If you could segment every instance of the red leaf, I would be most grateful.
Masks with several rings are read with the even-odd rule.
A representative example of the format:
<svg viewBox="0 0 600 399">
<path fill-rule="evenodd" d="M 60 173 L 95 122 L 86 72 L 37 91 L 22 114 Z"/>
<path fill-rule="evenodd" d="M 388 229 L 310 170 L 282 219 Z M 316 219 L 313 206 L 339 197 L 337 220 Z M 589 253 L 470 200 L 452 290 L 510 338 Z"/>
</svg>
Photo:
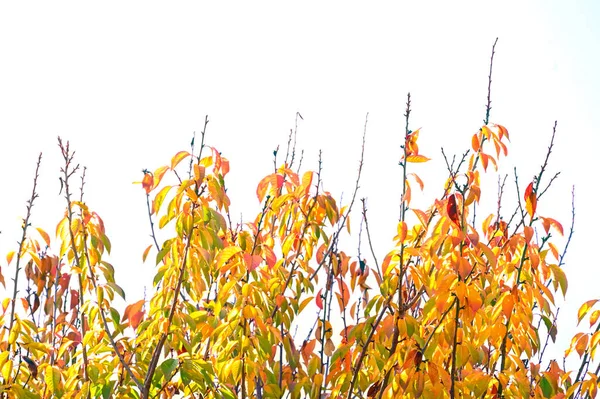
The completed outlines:
<svg viewBox="0 0 600 399">
<path fill-rule="evenodd" d="M 321 294 L 322 292 L 322 288 L 318 293 L 315 299 L 317 307 L 318 306 L 322 311 L 323 307 L 323 298 Z"/>
<path fill-rule="evenodd" d="M 456 225 L 460 226 L 460 222 L 457 209 L 457 205 L 456 201 L 455 194 L 452 194 L 448 199 L 447 208 L 447 212 L 449 217 Z"/>
</svg>

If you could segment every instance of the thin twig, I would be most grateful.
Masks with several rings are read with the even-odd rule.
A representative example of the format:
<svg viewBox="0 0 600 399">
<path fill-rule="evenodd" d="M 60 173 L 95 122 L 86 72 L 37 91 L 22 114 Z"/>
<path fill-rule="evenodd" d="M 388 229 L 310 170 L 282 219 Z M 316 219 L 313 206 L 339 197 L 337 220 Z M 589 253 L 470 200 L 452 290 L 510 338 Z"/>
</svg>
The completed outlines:
<svg viewBox="0 0 600 399">
<path fill-rule="evenodd" d="M 486 109 L 486 116 L 484 120 L 484 124 L 487 125 L 489 124 L 489 119 L 491 108 L 491 92 L 492 74 L 493 60 L 495 52 L 495 47 L 498 41 L 497 37 L 492 48 L 492 52 L 490 60 L 490 64 L 488 82 L 487 102 Z"/>
<path fill-rule="evenodd" d="M 17 254 L 15 274 L 14 279 L 13 277 L 14 284 L 9 321 L 8 331 L 11 332 L 15 321 L 15 315 L 16 299 L 18 292 L 18 280 L 21 269 L 21 259 L 23 255 L 23 250 L 25 243 L 28 228 L 30 225 L 30 221 L 34 200 L 39 197 L 36 190 L 37 188 L 37 181 L 39 177 L 39 171 L 42 157 L 42 153 L 40 153 L 37 162 L 34 177 L 32 190 L 30 198 L 27 200 L 26 211 L 26 216 L 23 220 L 22 229 L 22 234 Z M 12 344 L 11 344 L 9 340 L 6 351 L 10 354 Z"/>
</svg>

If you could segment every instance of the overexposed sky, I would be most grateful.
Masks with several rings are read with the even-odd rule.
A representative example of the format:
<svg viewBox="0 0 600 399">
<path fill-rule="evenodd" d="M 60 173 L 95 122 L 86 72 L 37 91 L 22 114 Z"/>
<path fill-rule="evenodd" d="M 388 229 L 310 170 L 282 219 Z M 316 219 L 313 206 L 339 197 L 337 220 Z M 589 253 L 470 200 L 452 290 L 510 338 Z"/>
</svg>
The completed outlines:
<svg viewBox="0 0 600 399">
<path fill-rule="evenodd" d="M 512 168 L 517 165 L 522 187 L 533 177 L 544 157 L 554 122 L 558 119 L 558 132 L 549 172 L 562 172 L 552 191 L 539 202 L 538 213 L 559 219 L 567 228 L 570 222 L 571 185 L 576 185 L 576 231 L 565 267 L 571 283 L 558 334 L 567 344 L 580 302 L 598 296 L 599 260 L 593 255 L 597 246 L 597 160 L 600 95 L 600 56 L 599 5 L 591 1 L 477 2 L 380 2 L 373 4 L 304 2 L 292 5 L 280 3 L 116 2 L 0 3 L 0 264 L 9 288 L 13 269 L 5 266 L 4 253 L 15 248 L 38 153 L 44 152 L 39 193 L 31 222 L 52 233 L 64 210 L 64 199 L 58 195 L 60 159 L 56 136 L 70 141 L 78 162 L 87 167 L 86 202 L 103 218 L 113 245 L 112 262 L 130 303 L 141 298 L 154 273 L 153 262 L 141 264 L 141 253 L 150 242 L 144 192 L 131 182 L 141 179 L 144 167 L 151 170 L 168 163 L 175 152 L 188 149 L 193 132 L 201 131 L 206 113 L 210 118 L 206 143 L 217 147 L 231 162 L 231 172 L 226 181 L 232 201 L 232 217 L 251 219 L 260 208 L 254 191 L 260 178 L 272 170 L 272 152 L 278 144 L 284 148 L 297 111 L 305 118 L 298 125 L 298 149 L 305 149 L 304 166 L 315 169 L 318 150 L 323 149 L 325 188 L 348 201 L 355 181 L 365 114 L 369 112 L 364 178 L 359 196 L 368 198 L 372 230 L 377 230 L 375 247 L 381 259 L 389 251 L 397 220 L 401 173 L 398 163 L 407 91 L 413 99 L 412 128 L 422 127 L 420 151 L 434 160 L 413 169 L 427 182 L 424 195 L 413 193 L 414 206 L 428 206 L 446 175 L 440 147 L 450 154 L 463 153 L 484 118 L 489 58 L 493 41 L 499 36 L 494 65 L 491 121 L 505 125 L 511 134 L 510 156 L 501 163 L 512 184 Z M 496 176 L 490 175 L 490 191 L 484 191 L 483 201 L 495 201 Z M 359 209 L 353 217 L 353 230 L 358 233 Z M 346 251 L 355 257 L 356 239 Z"/>
</svg>

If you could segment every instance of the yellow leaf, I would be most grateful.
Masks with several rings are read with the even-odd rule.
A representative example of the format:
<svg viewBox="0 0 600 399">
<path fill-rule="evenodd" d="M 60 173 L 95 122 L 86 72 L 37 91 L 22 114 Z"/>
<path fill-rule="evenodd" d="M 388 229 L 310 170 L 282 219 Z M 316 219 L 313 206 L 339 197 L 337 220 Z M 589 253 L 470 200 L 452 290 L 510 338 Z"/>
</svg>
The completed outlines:
<svg viewBox="0 0 600 399">
<path fill-rule="evenodd" d="M 590 328 L 594 326 L 600 317 L 600 309 L 598 310 L 593 311 L 590 317 Z"/>
<path fill-rule="evenodd" d="M 173 170 L 182 160 L 191 155 L 189 152 L 185 151 L 180 151 L 172 158 L 171 165 L 171 169 Z"/>
<path fill-rule="evenodd" d="M 240 359 L 235 359 L 231 364 L 230 368 L 229 368 L 231 375 L 236 382 L 240 379 L 241 375 L 241 369 L 242 363 Z"/>
<path fill-rule="evenodd" d="M 10 265 L 15 254 L 15 251 L 9 251 L 6 256 L 7 264 Z"/>
<path fill-rule="evenodd" d="M 313 177 L 313 172 L 309 171 L 305 172 L 302 178 L 302 185 L 301 185 L 304 195 L 308 195 L 312 181 Z"/>
<path fill-rule="evenodd" d="M 154 187 L 152 188 L 156 188 L 159 184 L 165 174 L 168 170 L 169 169 L 168 166 L 163 166 L 156 169 L 156 171 L 154 173 Z"/>
<path fill-rule="evenodd" d="M 595 300 L 590 300 L 585 302 L 580 308 L 578 312 L 578 325 L 581 321 L 589 311 L 599 300 L 600 299 L 593 299 Z"/>
<path fill-rule="evenodd" d="M 227 261 L 229 261 L 233 256 L 241 251 L 241 248 L 237 246 L 230 246 L 226 248 L 225 248 L 218 253 L 216 260 L 217 263 L 216 266 L 219 269 L 225 265 Z"/>
<path fill-rule="evenodd" d="M 48 234 L 42 229 L 38 227 L 37 230 L 38 232 L 42 237 L 47 246 L 50 246 L 50 238 Z"/>
<path fill-rule="evenodd" d="M 600 331 L 596 331 L 592 336 L 592 337 L 590 341 L 591 354 L 591 358 L 594 359 L 595 357 L 594 355 L 597 349 L 600 345 Z"/>
<path fill-rule="evenodd" d="M 484 124 L 481 129 L 482 135 L 488 140 L 492 139 L 491 138 L 492 133 L 490 129 L 486 126 Z"/>
<path fill-rule="evenodd" d="M 13 345 L 16 341 L 19 335 L 21 328 L 21 322 L 18 316 L 16 314 L 15 317 L 15 322 L 9 334 L 9 336 L 8 341 L 9 345 Z"/>
<path fill-rule="evenodd" d="M 477 244 L 477 248 L 479 248 L 485 255 L 493 271 L 496 267 L 497 261 L 497 259 L 495 255 L 491 249 L 486 245 L 480 242 Z"/>
<path fill-rule="evenodd" d="M 406 162 L 413 163 L 422 163 L 426 162 L 430 160 L 431 159 L 422 155 L 408 155 L 406 158 Z"/>
</svg>

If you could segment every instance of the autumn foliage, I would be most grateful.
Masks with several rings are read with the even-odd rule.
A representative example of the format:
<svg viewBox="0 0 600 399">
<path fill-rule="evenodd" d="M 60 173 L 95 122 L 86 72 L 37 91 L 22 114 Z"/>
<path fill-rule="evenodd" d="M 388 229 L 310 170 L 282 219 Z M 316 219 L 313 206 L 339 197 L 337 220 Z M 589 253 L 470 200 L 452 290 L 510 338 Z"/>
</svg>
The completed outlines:
<svg viewBox="0 0 600 399">
<path fill-rule="evenodd" d="M 144 173 L 139 185 L 147 200 L 152 240 L 141 256 L 155 275 L 152 296 L 118 309 L 112 304 L 116 296 L 125 297 L 107 257 L 112 247 L 108 235 L 113 226 L 105 226 L 97 210 L 90 209 L 75 186 L 85 178 L 67 142 L 58 141 L 65 162 L 60 174 L 66 209 L 53 234 L 32 226 L 31 211 L 36 199 L 37 170 L 18 247 L 3 258 L 0 281 L 7 289 L 0 311 L 0 397 L 7 398 L 442 398 L 576 398 L 597 397 L 600 312 L 595 299 L 582 304 L 577 319 L 582 328 L 564 354 L 579 365 L 570 371 L 561 360 L 544 358 L 557 333 L 555 297 L 567 292 L 567 278 L 561 264 L 571 233 L 549 215 L 538 215 L 536 203 L 546 200 L 551 179 L 546 172 L 556 129 L 555 125 L 548 154 L 536 176 L 525 184 L 517 203 L 502 199 L 504 182 L 498 191 L 497 212 L 479 216 L 482 182 L 508 152 L 510 134 L 504 125 L 489 123 L 489 96 L 485 124 L 464 140 L 471 148 L 447 168 L 447 180 L 429 207 L 412 206 L 411 189 L 425 184 L 417 174 L 433 154 L 418 145 L 419 131 L 409 129 L 410 95 L 406 107 L 406 128 L 401 153 L 402 195 L 394 246 L 386 253 L 360 259 L 341 247 L 340 236 L 356 232 L 358 223 L 350 224 L 350 215 L 363 226 L 361 246 L 369 248 L 370 230 L 366 201 L 356 200 L 363 165 L 361 155 L 354 194 L 347 204 L 341 204 L 322 188 L 320 164 L 316 171 L 302 171 L 289 147 L 285 159 L 258 183 L 255 196 L 262 209 L 256 217 L 239 226 L 231 222 L 226 184 L 230 163 L 219 151 L 205 143 L 208 120 L 189 150 L 178 152 L 167 165 Z M 567 236 L 559 247 L 554 237 Z M 158 243 L 157 231 L 168 238 Z"/>
</svg>

